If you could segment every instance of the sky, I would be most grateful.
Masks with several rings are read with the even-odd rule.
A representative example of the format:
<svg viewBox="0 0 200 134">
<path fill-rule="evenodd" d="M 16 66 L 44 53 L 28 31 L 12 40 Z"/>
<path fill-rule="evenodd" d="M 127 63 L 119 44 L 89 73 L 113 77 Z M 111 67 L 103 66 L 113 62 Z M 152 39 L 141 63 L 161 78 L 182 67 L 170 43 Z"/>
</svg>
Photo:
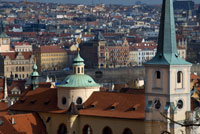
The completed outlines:
<svg viewBox="0 0 200 134">
<path fill-rule="evenodd" d="M 29 0 L 27 1 L 36 2 L 34 1 L 41 2 L 54 2 L 66 4 L 67 3 L 83 4 L 92 4 L 92 2 L 95 4 L 103 3 L 108 4 L 117 4 L 130 5 L 135 4 L 136 1 L 140 1 L 138 0 L 55 0 L 57 1 L 53 0 Z M 162 2 L 162 0 L 139 0 L 143 3 L 152 4 L 161 4 Z M 4 1 L 21 1 L 19 0 L 1 0 Z M 196 4 L 197 3 L 200 3 L 200 0 L 194 0 Z"/>
</svg>

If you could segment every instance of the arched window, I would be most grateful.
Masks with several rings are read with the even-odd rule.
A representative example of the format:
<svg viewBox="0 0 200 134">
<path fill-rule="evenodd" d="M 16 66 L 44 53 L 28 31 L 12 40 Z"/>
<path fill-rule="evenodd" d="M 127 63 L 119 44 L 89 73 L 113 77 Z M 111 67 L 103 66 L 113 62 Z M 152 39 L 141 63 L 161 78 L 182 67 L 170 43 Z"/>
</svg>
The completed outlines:
<svg viewBox="0 0 200 134">
<path fill-rule="evenodd" d="M 21 67 L 19 67 L 19 72 L 21 72 Z"/>
<path fill-rule="evenodd" d="M 106 126 L 103 130 L 103 134 L 112 134 L 112 132 L 111 128 L 107 127 Z"/>
<path fill-rule="evenodd" d="M 132 132 L 129 128 L 125 128 L 127 129 L 124 129 L 123 134 L 132 134 Z"/>
<path fill-rule="evenodd" d="M 83 134 L 92 134 L 92 130 L 90 126 L 89 125 L 85 125 L 83 129 Z"/>
<path fill-rule="evenodd" d="M 80 73 L 80 68 L 78 66 L 78 73 Z"/>
<path fill-rule="evenodd" d="M 60 124 L 58 130 L 57 129 L 57 134 L 67 134 L 67 126 L 66 128 L 65 124 L 61 123 L 63 124 Z"/>
<path fill-rule="evenodd" d="M 181 71 L 178 71 L 177 76 L 177 83 L 181 83 L 182 82 L 182 78 L 183 74 Z"/>
<path fill-rule="evenodd" d="M 22 68 L 22 71 L 24 71 L 24 65 Z"/>
<path fill-rule="evenodd" d="M 16 67 L 16 72 L 18 72 L 18 67 Z"/>
<path fill-rule="evenodd" d="M 82 98 L 80 97 L 78 97 L 76 101 L 77 104 L 82 104 Z"/>
<path fill-rule="evenodd" d="M 82 73 L 84 73 L 84 68 L 82 68 Z"/>
<path fill-rule="evenodd" d="M 156 79 L 160 79 L 161 78 L 161 74 L 160 71 L 156 71 Z"/>
</svg>

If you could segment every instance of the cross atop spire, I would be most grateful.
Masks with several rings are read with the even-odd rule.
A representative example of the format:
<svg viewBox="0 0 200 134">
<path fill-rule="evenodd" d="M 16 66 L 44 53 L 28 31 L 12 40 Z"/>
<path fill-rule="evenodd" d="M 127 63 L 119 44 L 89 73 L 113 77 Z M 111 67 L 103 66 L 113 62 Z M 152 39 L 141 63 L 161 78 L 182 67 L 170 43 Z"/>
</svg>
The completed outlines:
<svg viewBox="0 0 200 134">
<path fill-rule="evenodd" d="M 163 0 L 162 10 L 161 14 L 160 27 L 159 31 L 158 44 L 156 56 L 151 60 L 144 64 L 155 64 L 174 65 L 178 65 L 191 64 L 188 62 L 179 57 L 177 50 L 176 36 L 175 29 L 174 15 L 173 4 L 173 0 Z"/>
</svg>

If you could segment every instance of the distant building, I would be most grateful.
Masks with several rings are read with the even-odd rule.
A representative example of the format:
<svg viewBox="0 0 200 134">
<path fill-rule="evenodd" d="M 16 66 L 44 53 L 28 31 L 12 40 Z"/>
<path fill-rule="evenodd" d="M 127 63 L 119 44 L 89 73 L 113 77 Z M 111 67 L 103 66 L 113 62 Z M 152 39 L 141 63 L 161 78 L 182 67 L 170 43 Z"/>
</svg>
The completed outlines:
<svg viewBox="0 0 200 134">
<path fill-rule="evenodd" d="M 32 52 L 32 45 L 31 45 L 27 42 L 16 42 L 12 45 L 14 45 L 14 48 L 16 52 Z"/>
<path fill-rule="evenodd" d="M 84 42 L 81 46 L 81 54 L 84 58 L 85 59 L 86 67 L 93 68 L 104 68 L 123 67 L 129 65 L 129 45 L 127 40 L 110 40 L 112 39 L 106 40 L 104 37 L 101 33 L 98 33 L 95 38 L 94 40 L 91 40 L 87 42 Z"/>
<path fill-rule="evenodd" d="M 3 21 L 1 19 L 1 24 L 0 39 L 0 53 L 5 52 L 10 52 L 10 38 L 4 31 Z"/>
<path fill-rule="evenodd" d="M 172 3 L 174 4 L 174 9 L 177 10 L 190 10 L 194 9 L 194 5 L 195 5 L 194 1 L 190 0 L 176 0 Z"/>
<path fill-rule="evenodd" d="M 39 71 L 50 70 L 57 70 L 65 68 L 67 65 L 67 51 L 57 46 L 41 46 L 35 50 L 34 53 L 34 54 L 36 58 L 37 64 Z"/>
<path fill-rule="evenodd" d="M 105 68 L 106 66 L 105 61 L 106 63 L 106 41 L 102 34 L 99 32 L 94 39 L 86 42 L 83 42 L 80 46 L 81 51 L 79 52 L 81 52 L 81 56 L 85 59 L 85 63 L 87 68 Z"/>
<path fill-rule="evenodd" d="M 5 52 L 0 54 L 0 74 L 1 76 L 5 76 L 9 78 L 25 79 L 25 78 L 29 77 L 29 76 L 32 71 L 32 67 L 34 62 L 34 57 L 31 52 Z"/>
</svg>

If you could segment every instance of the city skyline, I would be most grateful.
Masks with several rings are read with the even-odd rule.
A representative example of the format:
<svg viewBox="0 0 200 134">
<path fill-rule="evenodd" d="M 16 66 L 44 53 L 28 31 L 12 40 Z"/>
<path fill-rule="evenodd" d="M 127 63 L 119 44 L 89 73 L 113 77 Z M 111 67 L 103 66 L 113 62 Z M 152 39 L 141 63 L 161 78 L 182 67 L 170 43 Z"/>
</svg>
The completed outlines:
<svg viewBox="0 0 200 134">
<path fill-rule="evenodd" d="M 26 1 L 33 2 L 40 2 L 55 3 L 70 4 L 89 4 L 87 5 L 96 4 L 102 3 L 107 4 L 113 4 L 128 5 L 132 5 L 136 3 L 137 1 L 141 1 L 142 3 L 151 4 L 151 5 L 156 4 L 162 4 L 162 0 L 156 0 L 152 1 L 146 0 L 108 0 L 110 1 L 106 0 L 84 0 L 86 1 L 80 0 L 73 0 L 75 1 L 67 0 L 56 0 L 58 1 L 50 0 L 28 0 Z M 199 0 L 192 0 L 196 3 L 194 4 L 198 4 L 200 3 Z M 15 1 L 13 2 L 23 1 L 21 0 L 7 0 L 10 1 Z M 2 0 L 4 1 L 6 0 Z"/>
</svg>

